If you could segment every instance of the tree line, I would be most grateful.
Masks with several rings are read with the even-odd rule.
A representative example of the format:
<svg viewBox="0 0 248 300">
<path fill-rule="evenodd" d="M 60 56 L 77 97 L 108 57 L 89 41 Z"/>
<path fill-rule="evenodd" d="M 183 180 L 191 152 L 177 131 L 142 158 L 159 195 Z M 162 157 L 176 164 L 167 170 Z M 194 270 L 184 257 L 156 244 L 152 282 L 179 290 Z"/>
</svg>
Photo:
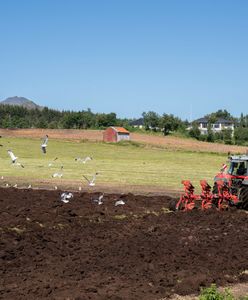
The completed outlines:
<svg viewBox="0 0 248 300">
<path fill-rule="evenodd" d="M 46 107 L 42 109 L 29 109 L 20 106 L 0 105 L 0 128 L 39 128 L 62 129 L 100 129 L 105 128 L 109 126 L 123 126 L 128 125 L 129 121 L 128 119 L 118 119 L 115 113 L 93 113 L 90 109 L 84 110 L 78 112 L 70 111 L 61 111 L 50 109 Z"/>
<path fill-rule="evenodd" d="M 172 114 L 167 114 L 165 113 L 161 115 L 153 111 L 145 112 L 143 114 L 145 129 L 155 131 L 162 131 L 166 135 L 170 134 L 173 132 L 178 132 L 182 135 L 197 139 L 201 141 L 216 142 L 228 144 L 247 145 L 248 147 L 248 115 L 241 114 L 240 118 L 236 118 L 230 114 L 227 110 L 221 110 L 208 114 L 204 117 L 208 119 L 207 131 L 206 135 L 201 134 L 198 122 L 192 122 L 191 124 L 186 120 L 184 121 L 177 117 Z M 212 126 L 218 119 L 224 119 L 233 122 L 235 127 L 234 131 L 229 129 L 225 129 L 219 132 L 214 132 Z"/>
<path fill-rule="evenodd" d="M 130 130 L 135 130 L 129 125 L 132 119 L 118 118 L 115 112 L 107 113 L 94 113 L 89 109 L 76 112 L 74 111 L 59 111 L 45 107 L 42 109 L 29 109 L 20 106 L 0 105 L 0 128 L 39 128 L 62 129 L 103 129 L 109 126 L 122 126 Z M 165 135 L 178 133 L 186 137 L 191 137 L 199 140 L 213 142 L 220 142 L 228 144 L 239 144 L 248 145 L 248 115 L 241 114 L 239 118 L 235 118 L 227 110 L 219 110 L 206 116 L 209 121 L 206 135 L 202 135 L 196 123 L 191 124 L 187 120 L 183 120 L 171 114 L 164 113 L 161 115 L 152 111 L 144 112 L 142 115 L 144 123 L 144 130 L 151 131 L 161 132 Z M 235 124 L 235 129 L 233 133 L 231 130 L 223 130 L 217 133 L 214 133 L 211 126 L 219 117 L 231 121 Z"/>
</svg>

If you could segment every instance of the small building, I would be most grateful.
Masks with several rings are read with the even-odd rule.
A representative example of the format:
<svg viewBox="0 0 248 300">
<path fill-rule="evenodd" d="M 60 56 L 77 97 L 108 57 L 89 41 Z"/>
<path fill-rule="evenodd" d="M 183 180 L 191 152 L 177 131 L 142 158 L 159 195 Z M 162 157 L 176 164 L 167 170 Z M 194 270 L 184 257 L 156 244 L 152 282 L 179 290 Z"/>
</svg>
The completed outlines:
<svg viewBox="0 0 248 300">
<path fill-rule="evenodd" d="M 125 128 L 121 127 L 108 127 L 103 133 L 103 141 L 106 142 L 118 142 L 124 140 L 130 140 L 130 133 Z"/>
</svg>

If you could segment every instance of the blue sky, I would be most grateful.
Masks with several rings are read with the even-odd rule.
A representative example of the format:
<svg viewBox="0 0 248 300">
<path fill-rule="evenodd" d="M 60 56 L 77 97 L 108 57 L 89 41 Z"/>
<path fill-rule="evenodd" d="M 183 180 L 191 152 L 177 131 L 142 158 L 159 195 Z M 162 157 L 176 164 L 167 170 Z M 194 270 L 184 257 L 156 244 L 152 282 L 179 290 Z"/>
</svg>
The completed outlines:
<svg viewBox="0 0 248 300">
<path fill-rule="evenodd" d="M 206 1 L 192 0 L 145 0 L 85 1 L 39 0 L 35 1 L 3 0 L 0 4 L 0 99 L 15 95 L 27 97 L 42 105 L 58 109 L 80 110 L 90 108 L 95 112 L 116 112 L 119 117 L 139 117 L 143 111 L 153 110 L 159 113 L 171 113 L 184 119 L 197 118 L 221 108 L 229 111 L 237 117 L 242 111 L 247 114 L 248 86 L 248 0 L 210 0 Z"/>
</svg>

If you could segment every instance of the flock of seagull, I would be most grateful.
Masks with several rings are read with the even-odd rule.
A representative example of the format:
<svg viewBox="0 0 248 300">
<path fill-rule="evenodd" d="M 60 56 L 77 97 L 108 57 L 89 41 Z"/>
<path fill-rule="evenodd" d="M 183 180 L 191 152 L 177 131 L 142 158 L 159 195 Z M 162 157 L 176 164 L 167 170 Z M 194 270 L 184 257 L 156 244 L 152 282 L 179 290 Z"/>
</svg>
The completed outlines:
<svg viewBox="0 0 248 300">
<path fill-rule="evenodd" d="M 10 157 L 11 161 L 12 164 L 19 167 L 24 168 L 26 167 L 20 162 L 18 157 L 14 154 L 12 150 L 7 150 L 7 151 Z M 65 192 L 61 194 L 61 201 L 65 203 L 67 203 L 73 198 L 73 194 L 68 192 Z M 100 173 L 96 172 L 91 179 L 90 179 L 84 175 L 83 174 L 83 178 L 88 182 L 88 185 L 92 187 L 95 186 L 96 179 L 98 174 Z M 42 144 L 41 145 L 41 150 L 43 154 L 47 154 L 47 149 L 49 137 L 46 135 L 43 140 Z M 76 157 L 74 161 L 79 162 L 85 164 L 94 159 L 90 156 L 86 156 L 88 157 Z M 63 164 L 58 171 L 52 174 L 52 178 L 62 178 L 63 176 Z M 95 204 L 101 205 L 103 204 L 103 200 L 104 194 L 103 194 L 98 197 L 98 199 L 92 199 Z M 126 204 L 123 200 L 119 200 L 115 202 L 115 206 L 122 205 Z M 54 162 L 59 159 L 57 157 L 52 160 L 53 161 L 48 164 L 49 167 L 53 166 Z M 33 187 L 29 184 L 28 189 L 30 189 Z M 16 188 L 17 188 L 17 184 L 16 184 L 12 186 Z M 9 187 L 9 184 L 7 182 L 6 187 Z M 54 186 L 55 190 L 57 190 L 57 186 Z M 3 175 L 0 179 L 4 179 Z M 79 187 L 79 192 L 81 189 L 81 187 Z"/>
<path fill-rule="evenodd" d="M 12 164 L 16 166 L 20 166 L 20 167 L 24 168 L 24 166 L 19 160 L 17 156 L 16 157 L 12 150 L 7 150 L 8 153 L 10 157 Z M 89 186 L 95 186 L 95 184 L 96 178 L 99 173 L 97 172 L 93 175 L 92 179 L 87 178 L 84 174 L 83 177 L 87 182 L 88 182 Z M 41 145 L 41 149 L 43 154 L 46 154 L 47 152 L 48 140 L 48 135 L 46 135 Z M 75 161 L 84 163 L 85 164 L 90 161 L 94 159 L 93 158 L 89 156 L 83 158 L 81 157 L 79 157 L 75 158 Z M 52 175 L 53 178 L 62 178 L 63 176 L 63 166 L 61 166 L 59 170 L 53 174 Z M 59 159 L 58 158 L 57 156 L 53 161 L 48 164 L 49 167 L 53 166 L 54 162 Z"/>
</svg>

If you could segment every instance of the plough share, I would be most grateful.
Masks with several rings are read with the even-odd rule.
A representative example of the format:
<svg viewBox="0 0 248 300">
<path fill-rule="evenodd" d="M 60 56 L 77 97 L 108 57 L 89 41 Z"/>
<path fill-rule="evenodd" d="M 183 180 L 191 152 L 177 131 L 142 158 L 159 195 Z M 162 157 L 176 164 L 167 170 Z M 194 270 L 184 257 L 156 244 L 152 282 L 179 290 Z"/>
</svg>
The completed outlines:
<svg viewBox="0 0 248 300">
<path fill-rule="evenodd" d="M 237 195 L 231 193 L 231 188 L 227 182 L 221 181 L 217 181 L 216 184 L 217 188 L 216 193 L 211 193 L 211 187 L 206 180 L 200 180 L 201 190 L 201 194 L 195 194 L 194 192 L 195 188 L 189 180 L 183 180 L 182 183 L 184 186 L 184 193 L 181 195 L 179 200 L 173 200 L 170 204 L 170 209 L 176 211 L 182 210 L 183 211 L 190 211 L 194 209 L 199 208 L 202 210 L 215 209 L 221 210 L 225 210 L 231 207 L 236 205 L 239 201 Z"/>
</svg>

